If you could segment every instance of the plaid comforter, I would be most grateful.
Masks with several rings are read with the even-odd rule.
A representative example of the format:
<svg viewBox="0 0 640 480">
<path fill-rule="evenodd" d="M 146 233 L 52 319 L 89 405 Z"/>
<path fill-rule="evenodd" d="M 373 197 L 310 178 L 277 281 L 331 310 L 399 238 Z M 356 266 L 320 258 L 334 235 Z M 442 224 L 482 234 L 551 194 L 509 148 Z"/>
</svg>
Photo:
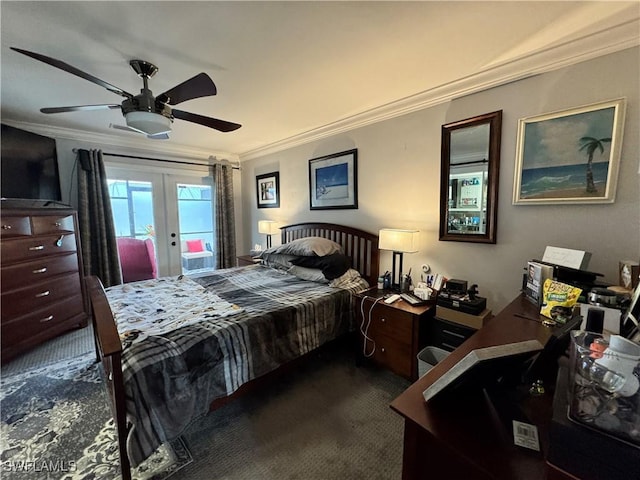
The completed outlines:
<svg viewBox="0 0 640 480">
<path fill-rule="evenodd" d="M 368 287 L 364 279 L 358 278 L 338 288 L 302 280 L 281 271 L 258 265 L 221 270 L 201 277 L 179 277 L 145 281 L 108 288 L 107 294 L 124 347 L 122 362 L 128 420 L 132 426 L 127 441 L 127 449 L 132 465 L 136 466 L 163 443 L 179 436 L 193 420 L 207 413 L 212 400 L 230 395 L 242 385 L 320 346 L 353 328 L 351 293 Z"/>
</svg>

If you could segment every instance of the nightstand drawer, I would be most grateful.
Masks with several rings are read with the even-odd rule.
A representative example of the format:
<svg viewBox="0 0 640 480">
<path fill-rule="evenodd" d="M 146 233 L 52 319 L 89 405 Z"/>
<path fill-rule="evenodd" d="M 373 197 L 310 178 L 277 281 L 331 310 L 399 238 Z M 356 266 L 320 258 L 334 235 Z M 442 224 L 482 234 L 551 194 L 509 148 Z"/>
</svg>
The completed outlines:
<svg viewBox="0 0 640 480">
<path fill-rule="evenodd" d="M 414 363 L 411 353 L 411 345 L 403 342 L 399 342 L 392 338 L 381 334 L 375 335 L 375 350 L 373 356 L 374 361 L 378 364 L 390 370 L 399 375 L 409 378 L 413 377 L 413 367 Z"/>
<path fill-rule="evenodd" d="M 431 342 L 433 345 L 449 351 L 452 351 L 460 345 L 476 332 L 476 330 L 453 323 L 436 317 L 432 320 L 430 336 Z"/>
<path fill-rule="evenodd" d="M 371 314 L 371 323 L 369 327 L 370 336 L 384 335 L 393 339 L 403 344 L 410 346 L 411 344 L 413 332 L 413 318 L 411 314 L 395 309 L 381 305 L 377 305 Z"/>
</svg>

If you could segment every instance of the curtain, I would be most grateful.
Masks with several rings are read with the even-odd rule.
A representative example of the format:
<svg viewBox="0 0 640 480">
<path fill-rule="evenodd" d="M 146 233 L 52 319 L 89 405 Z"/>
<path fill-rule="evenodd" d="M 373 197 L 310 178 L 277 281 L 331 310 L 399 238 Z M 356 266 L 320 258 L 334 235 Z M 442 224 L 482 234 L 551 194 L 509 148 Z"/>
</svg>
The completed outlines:
<svg viewBox="0 0 640 480">
<path fill-rule="evenodd" d="M 215 252 L 215 264 L 214 268 L 228 268 L 236 266 L 235 222 L 234 213 L 233 182 L 233 174 L 232 167 L 228 165 L 215 164 L 212 168 L 212 174 L 215 192 L 214 212 L 215 216 L 215 241 L 216 245 Z"/>
<path fill-rule="evenodd" d="M 80 166 L 78 170 L 78 218 L 85 275 L 96 275 L 106 287 L 123 283 L 118 255 L 113 217 L 103 159 L 102 150 L 86 150 L 80 149 L 78 153 L 78 162 Z"/>
</svg>

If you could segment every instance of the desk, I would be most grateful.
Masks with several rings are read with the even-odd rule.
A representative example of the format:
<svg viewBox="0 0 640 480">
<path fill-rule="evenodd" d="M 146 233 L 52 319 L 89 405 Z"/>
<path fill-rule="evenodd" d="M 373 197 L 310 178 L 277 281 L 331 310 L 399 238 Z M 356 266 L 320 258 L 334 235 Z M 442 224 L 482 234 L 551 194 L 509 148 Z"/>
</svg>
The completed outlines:
<svg viewBox="0 0 640 480">
<path fill-rule="evenodd" d="M 510 427 L 494 402 L 481 390 L 454 398 L 448 397 L 446 402 L 437 402 L 438 398 L 426 403 L 421 393 L 436 379 L 473 349 L 488 346 L 537 339 L 544 345 L 551 335 L 551 330 L 538 322 L 514 315 L 521 314 L 534 318 L 538 318 L 538 308 L 520 295 L 501 312 L 453 352 L 417 381 L 391 403 L 391 408 L 405 418 L 403 465 L 402 479 L 423 480 L 427 478 L 440 479 L 491 480 L 557 480 L 574 478 L 547 466 L 545 460 L 548 449 L 548 433 L 552 415 L 553 384 L 545 384 L 547 393 L 538 397 L 527 396 L 518 406 L 523 414 L 537 427 L 541 445 L 541 453 L 514 446 Z"/>
</svg>

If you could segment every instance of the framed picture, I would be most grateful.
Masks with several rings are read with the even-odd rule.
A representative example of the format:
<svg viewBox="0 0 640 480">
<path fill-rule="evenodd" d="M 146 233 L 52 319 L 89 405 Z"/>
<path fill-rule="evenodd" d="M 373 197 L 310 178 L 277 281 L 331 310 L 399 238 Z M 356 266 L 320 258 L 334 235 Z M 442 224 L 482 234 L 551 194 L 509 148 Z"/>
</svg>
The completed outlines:
<svg viewBox="0 0 640 480">
<path fill-rule="evenodd" d="M 309 176 L 310 210 L 334 209 L 358 209 L 357 192 L 357 149 L 351 150 L 309 160 Z"/>
<path fill-rule="evenodd" d="M 257 204 L 257 208 L 275 208 L 280 207 L 279 182 L 279 172 L 265 174 L 256 176 Z"/>
<path fill-rule="evenodd" d="M 568 110 L 520 119 L 518 125 L 517 154 L 514 178 L 513 204 L 604 203 L 614 203 L 618 174 L 626 103 L 624 98 L 584 106 Z"/>
</svg>

